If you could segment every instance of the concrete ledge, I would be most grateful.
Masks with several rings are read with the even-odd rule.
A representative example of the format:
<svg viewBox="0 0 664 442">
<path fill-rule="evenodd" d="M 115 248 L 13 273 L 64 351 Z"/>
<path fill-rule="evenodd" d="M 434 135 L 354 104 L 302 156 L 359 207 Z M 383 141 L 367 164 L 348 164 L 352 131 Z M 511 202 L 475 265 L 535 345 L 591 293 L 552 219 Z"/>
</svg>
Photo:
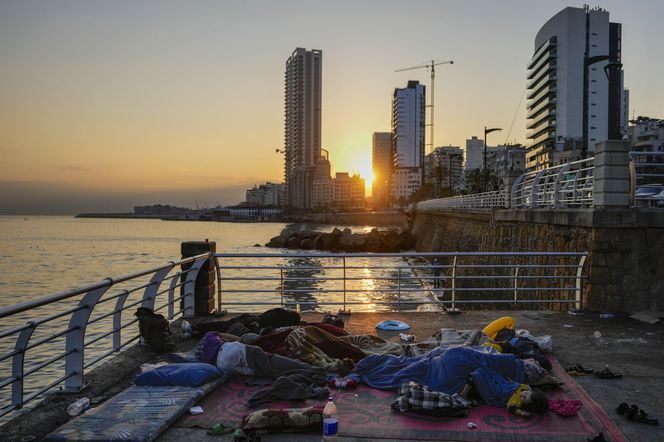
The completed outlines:
<svg viewBox="0 0 664 442">
<path fill-rule="evenodd" d="M 501 209 L 494 212 L 495 221 L 517 222 L 564 225 L 569 226 L 592 227 L 593 219 L 592 209 Z"/>
</svg>

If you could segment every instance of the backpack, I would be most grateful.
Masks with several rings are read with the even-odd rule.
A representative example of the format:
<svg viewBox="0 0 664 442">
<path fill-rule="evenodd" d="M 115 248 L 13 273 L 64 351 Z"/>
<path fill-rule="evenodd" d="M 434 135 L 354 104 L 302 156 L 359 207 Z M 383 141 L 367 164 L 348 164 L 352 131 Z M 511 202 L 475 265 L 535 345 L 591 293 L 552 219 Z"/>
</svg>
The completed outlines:
<svg viewBox="0 0 664 442">
<path fill-rule="evenodd" d="M 151 309 L 141 307 L 137 309 L 135 315 L 139 321 L 139 332 L 145 343 L 156 353 L 161 353 L 171 350 L 173 346 L 168 339 L 171 334 L 169 323 L 163 315 L 154 313 Z"/>
</svg>

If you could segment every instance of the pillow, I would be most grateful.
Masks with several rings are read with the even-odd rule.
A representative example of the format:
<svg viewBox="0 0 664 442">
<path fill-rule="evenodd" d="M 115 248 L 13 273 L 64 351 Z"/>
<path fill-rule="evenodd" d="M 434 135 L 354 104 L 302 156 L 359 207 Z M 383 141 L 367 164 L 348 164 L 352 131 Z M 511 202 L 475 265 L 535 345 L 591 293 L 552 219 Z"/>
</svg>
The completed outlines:
<svg viewBox="0 0 664 442">
<path fill-rule="evenodd" d="M 135 378 L 135 385 L 166 386 L 190 386 L 194 387 L 202 385 L 221 376 L 222 372 L 216 367 L 210 364 L 204 363 L 182 363 L 178 364 L 170 364 L 142 373 Z"/>
</svg>

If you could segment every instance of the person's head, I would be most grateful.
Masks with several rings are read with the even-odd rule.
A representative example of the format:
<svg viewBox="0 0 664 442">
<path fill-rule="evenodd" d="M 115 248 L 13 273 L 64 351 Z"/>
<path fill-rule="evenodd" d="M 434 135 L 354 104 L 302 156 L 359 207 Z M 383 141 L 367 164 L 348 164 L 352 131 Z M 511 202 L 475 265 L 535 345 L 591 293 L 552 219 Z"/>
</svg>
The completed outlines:
<svg viewBox="0 0 664 442">
<path fill-rule="evenodd" d="M 548 408 L 548 400 L 546 396 L 541 392 L 537 390 L 527 390 L 520 393 L 521 401 L 521 409 L 532 412 L 541 414 L 547 412 Z"/>
</svg>

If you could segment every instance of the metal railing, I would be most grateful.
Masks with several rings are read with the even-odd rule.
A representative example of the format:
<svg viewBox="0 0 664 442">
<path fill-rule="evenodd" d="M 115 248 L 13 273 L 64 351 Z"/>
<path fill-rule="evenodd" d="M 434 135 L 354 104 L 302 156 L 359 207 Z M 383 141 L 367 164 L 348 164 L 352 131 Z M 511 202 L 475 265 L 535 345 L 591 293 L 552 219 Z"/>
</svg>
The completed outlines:
<svg viewBox="0 0 664 442">
<path fill-rule="evenodd" d="M 515 182 L 512 186 L 510 194 L 510 208 L 532 208 L 591 207 L 593 202 L 593 191 L 594 157 L 523 174 Z"/>
<path fill-rule="evenodd" d="M 0 379 L 0 394 L 7 403 L 0 405 L 0 417 L 20 408 L 58 386 L 65 392 L 79 392 L 84 386 L 84 376 L 87 369 L 138 340 L 137 325 L 135 334 L 126 335 L 126 329 L 139 321 L 135 318 L 123 319 L 123 312 L 143 307 L 156 311 L 166 310 L 164 316 L 171 320 L 181 315 L 192 316 L 194 312 L 194 287 L 196 278 L 201 267 L 210 258 L 210 254 L 204 254 L 118 277 L 108 278 L 94 284 L 6 307 L 0 308 L 0 318 L 4 324 L 14 324 L 9 328 L 0 330 L 0 365 L 11 361 L 10 375 Z M 166 298 L 162 304 L 156 306 L 156 300 Z M 27 385 L 33 390 L 26 394 Z M 167 287 L 161 289 L 162 283 L 168 283 Z M 175 295 L 179 287 L 181 296 Z M 58 346 L 64 346 L 60 352 Z"/>
<path fill-rule="evenodd" d="M 653 199 L 653 195 L 648 192 L 647 196 L 641 195 L 637 192 L 638 186 L 659 185 L 660 191 L 664 189 L 664 152 L 630 151 L 630 175 L 631 187 L 630 191 L 632 200 L 636 204 L 643 204 L 656 206 L 657 202 Z M 664 201 L 659 202 L 664 204 Z"/>
<path fill-rule="evenodd" d="M 462 195 L 446 198 L 424 201 L 417 204 L 417 210 L 438 209 L 477 209 L 475 208 L 483 209 L 497 207 L 507 207 L 507 194 L 503 191 L 492 191 L 482 193 L 466 195 Z"/>
<path fill-rule="evenodd" d="M 397 311 L 422 305 L 455 306 L 459 304 L 545 305 L 560 304 L 572 304 L 577 308 L 581 308 L 583 291 L 583 271 L 588 252 L 474 252 L 441 252 L 413 253 L 271 253 L 262 254 L 217 253 L 220 287 L 218 305 L 229 310 L 251 306 L 286 306 L 309 310 L 339 305 L 344 311 L 349 306 L 374 308 L 384 306 Z M 437 258 L 439 263 L 431 264 Z"/>
</svg>

